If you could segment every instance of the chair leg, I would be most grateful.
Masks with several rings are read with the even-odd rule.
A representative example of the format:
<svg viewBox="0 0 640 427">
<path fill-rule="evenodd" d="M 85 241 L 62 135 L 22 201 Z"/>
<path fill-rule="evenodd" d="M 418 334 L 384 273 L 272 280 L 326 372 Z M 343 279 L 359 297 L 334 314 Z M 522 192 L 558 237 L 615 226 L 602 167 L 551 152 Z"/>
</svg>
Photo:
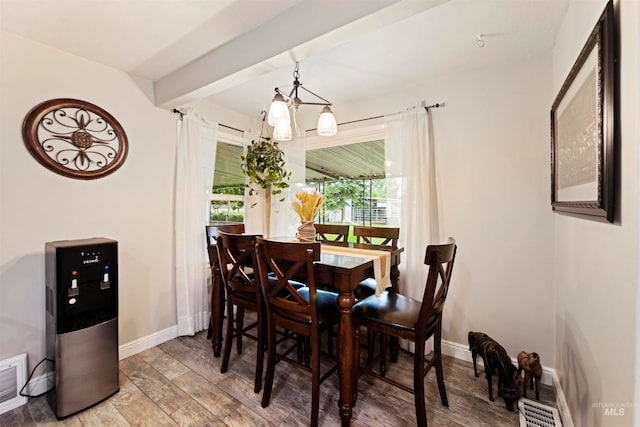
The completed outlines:
<svg viewBox="0 0 640 427">
<path fill-rule="evenodd" d="M 311 354 L 309 350 L 309 349 L 311 345 L 311 341 L 309 336 L 305 336 L 304 339 L 304 365 L 306 366 L 310 366 L 311 361 L 310 360 Z M 319 346 L 319 341 L 318 344 Z"/>
<path fill-rule="evenodd" d="M 422 427 L 427 427 L 427 422 L 424 389 L 424 359 L 425 343 L 421 340 L 415 343 L 414 366 L 414 396 L 416 416 L 417 426 Z"/>
<path fill-rule="evenodd" d="M 301 335 L 297 334 L 295 338 L 297 342 L 296 350 L 297 352 L 297 359 L 299 363 L 303 363 L 304 353 L 304 345 L 303 338 Z"/>
<path fill-rule="evenodd" d="M 241 355 L 242 347 L 242 335 L 244 316 L 244 308 L 240 307 L 237 308 L 236 319 L 236 328 L 238 332 L 236 345 L 237 343 L 237 353 Z"/>
<path fill-rule="evenodd" d="M 233 338 L 234 319 L 233 312 L 233 305 L 230 298 L 227 301 L 227 310 L 228 314 L 227 316 L 226 333 L 224 341 L 223 359 L 221 365 L 221 373 L 225 373 L 228 369 Z"/>
<path fill-rule="evenodd" d="M 327 338 L 328 340 L 327 345 L 327 349 L 329 354 L 333 354 L 333 340 L 334 334 L 333 327 L 332 327 L 328 329 L 327 334 Z"/>
<path fill-rule="evenodd" d="M 444 406 L 448 406 L 448 401 L 445 387 L 443 370 L 441 352 L 441 323 L 436 329 L 434 333 L 434 357 L 436 357 L 435 364 L 437 381 L 442 404 Z"/>
<path fill-rule="evenodd" d="M 385 377 L 386 371 L 386 359 L 387 355 L 388 347 L 389 336 L 387 334 L 380 332 L 380 374 Z"/>
<path fill-rule="evenodd" d="M 372 328 L 368 327 L 367 328 L 367 365 L 371 363 L 372 362 L 374 357 L 375 337 L 375 332 Z"/>
<path fill-rule="evenodd" d="M 256 368 L 254 384 L 254 392 L 259 393 L 262 387 L 262 378 L 264 359 L 264 341 L 265 336 L 264 331 L 265 331 L 264 318 L 263 314 L 259 311 L 257 314 L 257 341 Z"/>
<path fill-rule="evenodd" d="M 319 349 L 320 343 L 320 333 L 313 337 L 313 342 L 311 346 L 312 384 L 312 400 L 311 423 L 311 427 L 318 427 L 319 409 L 319 398 L 320 376 L 320 353 Z M 307 341 L 310 337 L 305 337 Z"/>
<path fill-rule="evenodd" d="M 276 360 L 276 327 L 269 324 L 267 330 L 267 338 L 268 342 L 267 347 L 267 366 L 261 406 L 265 408 L 269 405 L 274 376 Z"/>
</svg>

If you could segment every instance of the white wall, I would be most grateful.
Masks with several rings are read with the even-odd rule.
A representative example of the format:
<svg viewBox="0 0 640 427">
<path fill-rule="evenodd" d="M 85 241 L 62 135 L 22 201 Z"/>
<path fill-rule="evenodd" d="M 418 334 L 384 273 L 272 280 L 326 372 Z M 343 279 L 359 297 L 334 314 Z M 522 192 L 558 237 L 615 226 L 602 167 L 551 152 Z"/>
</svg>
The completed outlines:
<svg viewBox="0 0 640 427">
<path fill-rule="evenodd" d="M 635 398 L 636 357 L 637 317 L 636 295 L 638 284 L 638 71 L 638 3 L 634 0 L 622 0 L 615 3 L 620 39 L 620 158 L 617 206 L 614 224 L 559 214 L 554 215 L 555 256 L 554 281 L 557 292 L 556 307 L 556 368 L 575 426 L 632 426 L 639 418 L 632 407 L 625 407 L 624 415 L 604 416 L 605 408 L 592 406 L 601 403 L 632 405 Z M 557 39 L 553 54 L 553 79 L 554 95 L 558 91 L 604 8 L 605 1 L 582 2 L 574 1 L 570 6 Z"/>
<path fill-rule="evenodd" d="M 443 338 L 455 344 L 448 351 L 466 357 L 467 331 L 483 331 L 501 343 L 513 358 L 522 350 L 539 352 L 544 366 L 555 366 L 554 341 L 554 304 L 552 236 L 553 216 L 550 204 L 550 164 L 549 111 L 551 104 L 551 55 L 545 55 L 521 62 L 481 69 L 463 69 L 445 76 L 425 78 L 424 85 L 404 92 L 363 100 L 355 105 L 339 107 L 345 121 L 399 111 L 424 99 L 428 104 L 445 101 L 445 107 L 433 110 L 442 225 L 441 237 L 454 236 L 459 247 L 444 322 Z"/>
<path fill-rule="evenodd" d="M 1 101 L 0 126 L 0 358 L 24 352 L 28 352 L 30 369 L 45 355 L 45 296 L 44 246 L 47 241 L 103 236 L 119 241 L 119 341 L 121 345 L 176 326 L 173 242 L 173 192 L 176 115 L 153 106 L 134 81 L 123 72 L 2 32 L 0 44 L 0 85 Z M 70 97 L 94 103 L 112 114 L 124 128 L 129 140 L 129 155 L 123 166 L 113 174 L 101 179 L 85 181 L 63 177 L 43 168 L 27 151 L 21 135 L 22 121 L 31 108 L 43 101 L 60 97 Z"/>
</svg>

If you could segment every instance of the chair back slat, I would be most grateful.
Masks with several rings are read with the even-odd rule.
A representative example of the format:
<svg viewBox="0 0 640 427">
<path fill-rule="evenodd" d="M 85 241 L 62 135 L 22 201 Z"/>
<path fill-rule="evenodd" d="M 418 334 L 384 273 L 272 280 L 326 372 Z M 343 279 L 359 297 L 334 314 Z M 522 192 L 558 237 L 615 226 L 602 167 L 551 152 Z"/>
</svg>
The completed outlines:
<svg viewBox="0 0 640 427">
<path fill-rule="evenodd" d="M 222 231 L 235 234 L 243 234 L 245 231 L 245 226 L 242 222 L 237 224 L 228 224 L 213 226 L 205 226 L 205 230 L 207 239 L 207 246 L 209 258 L 210 266 L 213 268 L 217 267 L 218 260 L 218 256 L 216 248 L 216 239 L 219 231 Z"/>
<path fill-rule="evenodd" d="M 258 238 L 256 248 L 257 262 L 263 294 L 269 315 L 287 316 L 287 312 L 301 314 L 313 322 L 317 322 L 317 309 L 314 298 L 305 299 L 295 287 L 290 284 L 290 280 L 299 280 L 303 277 L 311 296 L 316 294 L 313 261 L 319 259 L 320 253 L 320 243 L 282 242 Z M 269 272 L 273 273 L 277 282 L 274 286 L 269 283 Z"/>
<path fill-rule="evenodd" d="M 446 300 L 448 293 L 451 276 L 457 250 L 456 244 L 454 238 L 449 238 L 448 243 L 440 245 L 428 245 L 425 256 L 425 264 L 429 266 L 429 271 L 428 275 L 417 327 L 421 326 L 426 327 L 428 323 L 436 316 L 441 316 Z"/>
<path fill-rule="evenodd" d="M 356 238 L 356 242 L 354 246 L 358 248 L 385 250 L 393 250 L 397 249 L 400 229 L 396 227 L 376 227 L 354 226 L 354 234 Z"/>
<path fill-rule="evenodd" d="M 338 246 L 348 246 L 349 225 L 323 224 L 314 224 L 316 231 L 316 240 L 320 241 L 323 244 Z"/>
<path fill-rule="evenodd" d="M 216 246 L 220 263 L 219 266 L 222 278 L 226 287 L 229 292 L 236 292 L 255 293 L 259 301 L 260 299 L 260 290 L 257 279 L 252 269 L 257 263 L 255 249 L 256 239 L 260 235 L 235 234 L 219 231 L 217 237 L 217 242 Z"/>
</svg>

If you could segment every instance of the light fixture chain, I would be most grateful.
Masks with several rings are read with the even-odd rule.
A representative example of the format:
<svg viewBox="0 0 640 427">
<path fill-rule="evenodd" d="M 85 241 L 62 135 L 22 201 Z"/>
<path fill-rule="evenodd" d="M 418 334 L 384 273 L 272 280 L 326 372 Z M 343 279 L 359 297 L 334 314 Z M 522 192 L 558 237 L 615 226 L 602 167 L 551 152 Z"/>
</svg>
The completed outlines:
<svg viewBox="0 0 640 427">
<path fill-rule="evenodd" d="M 298 80 L 300 76 L 299 73 L 299 63 L 300 62 L 296 61 L 295 70 L 294 68 L 293 76 L 295 80 Z"/>
</svg>

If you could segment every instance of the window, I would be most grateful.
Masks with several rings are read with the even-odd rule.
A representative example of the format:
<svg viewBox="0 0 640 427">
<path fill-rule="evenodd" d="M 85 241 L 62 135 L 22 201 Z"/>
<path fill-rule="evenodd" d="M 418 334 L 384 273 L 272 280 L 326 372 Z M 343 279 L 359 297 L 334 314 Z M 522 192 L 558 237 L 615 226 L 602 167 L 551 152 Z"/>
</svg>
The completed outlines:
<svg viewBox="0 0 640 427">
<path fill-rule="evenodd" d="M 225 132 L 227 128 L 223 130 L 218 127 L 218 139 L 216 147 L 215 166 L 213 177 L 210 208 L 210 222 L 244 222 L 244 186 L 245 178 L 241 170 L 241 155 L 243 151 L 241 134 L 233 135 Z"/>
<path fill-rule="evenodd" d="M 339 134 L 331 138 L 307 137 L 306 170 L 306 181 L 308 186 L 317 187 L 320 192 L 326 195 L 327 199 L 318 219 L 322 223 L 345 223 L 365 225 L 385 225 L 396 222 L 395 218 L 399 215 L 399 204 L 387 198 L 386 193 L 385 156 L 384 127 L 381 119 L 367 121 L 341 127 Z"/>
</svg>

